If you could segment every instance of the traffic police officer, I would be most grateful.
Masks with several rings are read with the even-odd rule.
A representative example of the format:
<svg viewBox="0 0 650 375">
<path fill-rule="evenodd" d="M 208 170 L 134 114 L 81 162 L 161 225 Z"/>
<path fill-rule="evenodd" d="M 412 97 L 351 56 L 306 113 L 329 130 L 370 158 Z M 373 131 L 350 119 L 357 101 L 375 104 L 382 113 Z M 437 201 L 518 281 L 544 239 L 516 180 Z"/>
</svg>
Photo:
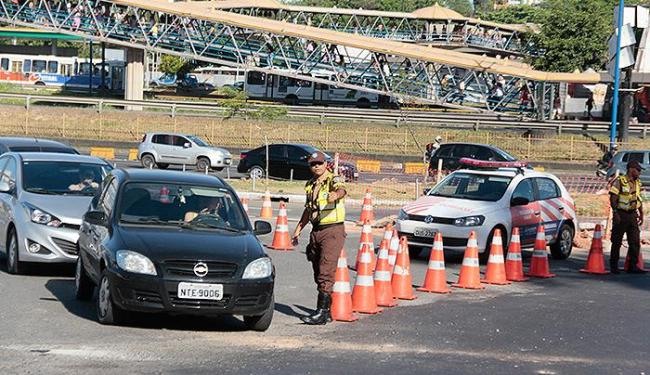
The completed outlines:
<svg viewBox="0 0 650 375">
<path fill-rule="evenodd" d="M 331 172 L 327 168 L 325 156 L 322 152 L 318 151 L 311 154 L 308 159 L 313 178 L 305 184 L 306 200 L 305 208 L 293 235 L 292 241 L 296 245 L 301 231 L 308 223 L 312 223 L 312 230 L 310 234 L 310 241 L 306 249 L 307 258 L 312 264 L 314 276 L 318 291 L 317 311 L 312 315 L 301 317 L 301 320 L 307 324 L 316 325 L 324 324 L 331 321 L 330 309 L 331 303 L 331 297 L 339 255 L 344 245 L 346 235 L 344 226 L 345 214 L 344 199 L 346 192 L 343 182 Z"/>
<path fill-rule="evenodd" d="M 628 243 L 629 273 L 642 273 L 646 272 L 637 267 L 640 248 L 640 232 L 639 228 L 643 222 L 643 214 L 641 188 L 641 184 L 639 177 L 642 168 L 638 161 L 632 160 L 627 163 L 627 173 L 618 177 L 613 183 L 610 189 L 610 202 L 613 214 L 613 224 L 611 237 L 610 268 L 611 272 L 615 274 L 619 273 L 618 264 L 623 235 L 626 234 Z"/>
</svg>

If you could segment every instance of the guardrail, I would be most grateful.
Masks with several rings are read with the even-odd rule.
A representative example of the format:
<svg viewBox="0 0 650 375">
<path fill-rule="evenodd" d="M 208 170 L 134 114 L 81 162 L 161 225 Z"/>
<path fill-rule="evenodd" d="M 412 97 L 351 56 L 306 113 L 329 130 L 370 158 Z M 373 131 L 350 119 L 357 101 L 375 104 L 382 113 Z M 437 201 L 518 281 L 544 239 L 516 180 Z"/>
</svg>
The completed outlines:
<svg viewBox="0 0 650 375">
<path fill-rule="evenodd" d="M 287 106 L 287 117 L 316 118 L 323 122 L 330 120 L 392 123 L 398 126 L 403 123 L 414 124 L 444 124 L 448 128 L 478 130 L 497 129 L 540 130 L 553 131 L 560 135 L 564 132 L 577 133 L 591 132 L 596 133 L 609 133 L 610 122 L 597 121 L 561 121 L 557 120 L 535 121 L 504 115 L 474 113 L 470 114 L 408 110 L 364 109 L 356 108 Z M 220 107 L 212 103 L 187 103 L 163 101 L 142 101 L 96 98 L 0 93 L 0 99 L 13 99 L 22 101 L 27 109 L 36 102 L 44 103 L 94 106 L 100 113 L 109 108 L 127 108 L 147 109 L 159 112 L 164 110 L 172 117 L 182 114 L 184 116 L 199 116 L 222 117 L 229 116 L 230 108 Z M 650 127 L 650 122 L 630 125 L 629 130 L 630 134 L 637 134 L 645 139 Z M 256 111 L 259 105 L 254 105 L 235 114 L 239 117 L 245 117 L 248 113 Z"/>
</svg>

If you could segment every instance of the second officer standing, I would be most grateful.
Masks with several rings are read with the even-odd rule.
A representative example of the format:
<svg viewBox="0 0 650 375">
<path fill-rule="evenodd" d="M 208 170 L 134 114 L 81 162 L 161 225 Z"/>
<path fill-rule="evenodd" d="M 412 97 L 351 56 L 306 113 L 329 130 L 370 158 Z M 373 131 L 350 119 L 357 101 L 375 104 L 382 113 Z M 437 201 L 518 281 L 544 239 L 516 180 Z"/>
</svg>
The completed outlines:
<svg viewBox="0 0 650 375">
<path fill-rule="evenodd" d="M 316 325 L 324 324 L 331 321 L 330 309 L 332 300 L 331 295 L 333 289 L 338 259 L 345 242 L 346 234 L 344 225 L 345 215 L 344 199 L 346 191 L 342 180 L 327 169 L 325 154 L 319 151 L 313 153 L 309 156 L 308 161 L 313 177 L 305 184 L 306 200 L 305 208 L 293 234 L 293 243 L 297 244 L 299 235 L 308 222 L 312 224 L 309 243 L 306 249 L 307 259 L 311 262 L 318 292 L 317 309 L 313 315 L 301 317 L 301 320 L 307 324 Z"/>
</svg>

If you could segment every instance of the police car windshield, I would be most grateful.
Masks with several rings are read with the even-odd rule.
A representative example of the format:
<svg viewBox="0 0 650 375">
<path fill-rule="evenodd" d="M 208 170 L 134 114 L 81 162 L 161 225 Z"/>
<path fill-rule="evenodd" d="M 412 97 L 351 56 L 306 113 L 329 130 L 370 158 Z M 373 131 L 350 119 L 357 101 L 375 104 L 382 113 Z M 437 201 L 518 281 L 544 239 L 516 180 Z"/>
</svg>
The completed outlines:
<svg viewBox="0 0 650 375">
<path fill-rule="evenodd" d="M 428 193 L 429 196 L 434 196 L 445 197 L 455 199 L 465 199 L 481 201 L 497 201 L 503 197 L 512 179 L 504 176 L 493 176 L 481 174 L 477 174 L 462 172 L 464 173 L 454 173 L 445 179 Z"/>
</svg>

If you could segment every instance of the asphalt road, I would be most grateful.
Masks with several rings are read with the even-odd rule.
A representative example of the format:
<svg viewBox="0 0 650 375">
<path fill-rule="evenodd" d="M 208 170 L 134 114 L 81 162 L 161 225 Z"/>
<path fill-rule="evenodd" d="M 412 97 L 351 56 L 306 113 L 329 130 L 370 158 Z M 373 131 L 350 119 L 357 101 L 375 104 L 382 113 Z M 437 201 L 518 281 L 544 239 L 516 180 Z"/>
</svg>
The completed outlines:
<svg viewBox="0 0 650 375">
<path fill-rule="evenodd" d="M 648 350 L 650 326 L 645 323 L 649 309 L 650 275 L 589 276 L 576 271 L 584 265 L 585 252 L 577 251 L 568 261 L 551 261 L 551 269 L 558 277 L 504 286 L 490 286 L 484 291 L 453 290 L 451 295 L 418 294 L 415 301 L 401 301 L 398 307 L 388 308 L 378 315 L 363 315 L 354 323 L 336 323 L 315 327 L 300 324 L 299 315 L 313 311 L 316 295 L 309 264 L 305 261 L 304 248 L 309 235 L 304 232 L 298 249 L 287 252 L 269 251 L 276 268 L 276 309 L 272 327 L 265 333 L 248 332 L 238 317 L 205 318 L 137 315 L 127 327 L 100 326 L 96 321 L 94 303 L 74 300 L 72 267 L 34 267 L 29 275 L 13 276 L 0 269 L 0 374 L 148 373 L 201 374 L 424 374 L 439 373 L 462 374 L 474 373 L 489 374 L 640 374 L 650 369 Z M 346 244 L 349 264 L 354 261 L 359 239 L 358 228 L 350 228 Z M 414 284 L 419 285 L 424 277 L 427 259 L 424 255 L 411 263 Z M 461 260 L 459 256 L 447 256 L 448 281 L 456 281 Z M 289 209 L 291 231 L 300 212 L 300 204 L 291 203 Z M 260 237 L 266 244 L 273 238 L 271 234 Z M 530 259 L 530 252 L 525 252 L 525 263 Z M 251 213 L 259 209 L 254 202 Z"/>
</svg>

